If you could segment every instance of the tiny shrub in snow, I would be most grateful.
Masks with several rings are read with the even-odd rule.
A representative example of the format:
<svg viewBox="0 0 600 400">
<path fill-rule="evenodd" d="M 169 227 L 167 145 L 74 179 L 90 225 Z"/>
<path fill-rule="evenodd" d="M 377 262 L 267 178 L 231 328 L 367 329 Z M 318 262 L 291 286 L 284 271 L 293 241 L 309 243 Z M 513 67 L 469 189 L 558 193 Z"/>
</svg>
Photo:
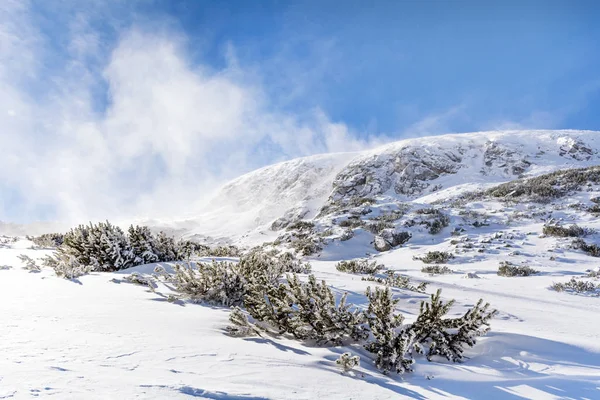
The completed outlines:
<svg viewBox="0 0 600 400">
<path fill-rule="evenodd" d="M 387 286 L 418 292 L 425 292 L 427 286 L 427 282 L 421 282 L 419 285 L 415 286 L 411 282 L 409 277 L 404 275 L 398 274 L 392 271 L 387 271 L 384 273 L 384 277 L 370 276 L 361 278 L 364 281 L 369 281 L 378 283 Z"/>
<path fill-rule="evenodd" d="M 384 221 L 374 221 L 376 222 L 371 222 L 366 225 L 366 229 L 372 233 L 376 235 L 380 234 L 384 229 L 389 229 L 394 227 L 395 226 L 391 223 Z"/>
<path fill-rule="evenodd" d="M 443 264 L 454 258 L 452 254 L 448 252 L 436 251 L 431 251 L 420 257 L 414 257 L 414 259 L 419 260 L 427 264 Z"/>
<path fill-rule="evenodd" d="M 344 372 L 348 372 L 352 370 L 352 369 L 360 364 L 360 357 L 356 355 L 357 356 L 352 356 L 351 352 L 346 352 L 341 355 L 336 361 L 336 363 Z"/>
<path fill-rule="evenodd" d="M 600 204 L 595 204 L 592 206 L 587 208 L 587 211 L 593 214 L 600 214 Z"/>
<path fill-rule="evenodd" d="M 369 274 L 373 274 L 380 270 L 384 268 L 385 265 L 379 264 L 375 261 L 371 261 L 370 263 L 368 259 L 354 259 L 356 260 L 341 261 L 335 265 L 338 271 L 352 273 Z"/>
<path fill-rule="evenodd" d="M 300 220 L 289 225 L 286 229 L 289 231 L 293 230 L 306 231 L 312 231 L 314 228 L 314 223 L 310 221 L 306 221 Z"/>
<path fill-rule="evenodd" d="M 587 271 L 589 272 L 585 275 L 589 278 L 600 278 L 600 269 L 596 269 L 596 270 Z"/>
<path fill-rule="evenodd" d="M 337 224 L 341 227 L 348 228 L 356 228 L 361 227 L 365 225 L 365 222 L 358 218 L 349 218 L 341 221 Z"/>
<path fill-rule="evenodd" d="M 589 233 L 587 230 L 574 224 L 567 227 L 556 225 L 547 225 L 543 227 L 543 234 L 547 236 L 564 237 L 580 237 L 584 236 Z"/>
<path fill-rule="evenodd" d="M 453 271 L 449 268 L 447 266 L 435 265 L 430 265 L 422 267 L 421 272 L 426 273 L 433 275 L 446 274 L 451 274 Z"/>
<path fill-rule="evenodd" d="M 590 244 L 586 243 L 583 239 L 577 239 L 572 242 L 571 246 L 576 249 L 580 249 L 585 252 L 591 256 L 596 257 L 600 257 L 600 246 L 594 244 Z"/>
<path fill-rule="evenodd" d="M 600 285 L 597 285 L 592 282 L 571 278 L 571 280 L 563 283 L 554 283 L 551 285 L 551 289 L 556 291 L 561 292 L 565 291 L 579 294 L 583 294 L 600 295 Z"/>
<path fill-rule="evenodd" d="M 371 205 L 376 203 L 376 200 L 372 198 L 364 197 L 352 197 L 348 203 L 349 206 L 353 207 L 357 207 L 365 205 Z"/>
<path fill-rule="evenodd" d="M 520 277 L 533 275 L 540 272 L 528 266 L 518 266 L 511 263 L 507 261 L 501 261 L 497 273 L 498 276 L 511 277 Z"/>
</svg>

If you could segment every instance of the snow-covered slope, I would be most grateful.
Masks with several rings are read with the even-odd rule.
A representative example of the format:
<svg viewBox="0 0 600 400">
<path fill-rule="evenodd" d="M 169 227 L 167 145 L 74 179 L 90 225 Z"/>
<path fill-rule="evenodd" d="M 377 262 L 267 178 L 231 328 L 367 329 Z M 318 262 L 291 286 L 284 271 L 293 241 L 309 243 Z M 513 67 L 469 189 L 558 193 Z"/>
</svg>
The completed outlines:
<svg viewBox="0 0 600 400">
<path fill-rule="evenodd" d="M 238 178 L 224 186 L 206 207 L 207 212 L 188 221 L 180 221 L 168 225 L 183 227 L 188 235 L 207 235 L 216 238 L 228 238 L 243 244 L 261 243 L 276 236 L 270 228 L 272 223 L 282 217 L 289 220 L 313 218 L 322 207 L 333 202 L 345 202 L 357 197 L 375 197 L 381 201 L 424 201 L 433 193 L 445 190 L 456 195 L 457 191 L 470 190 L 515 179 L 521 176 L 533 176 L 561 169 L 600 164 L 600 132 L 563 130 L 565 131 L 497 131 L 447 135 L 403 140 L 363 152 L 322 155 L 298 159 L 266 167 Z"/>
<path fill-rule="evenodd" d="M 222 188 L 202 215 L 188 221 L 169 221 L 168 227 L 189 236 L 223 238 L 249 245 L 277 239 L 281 245 L 317 239 L 324 247 L 310 259 L 316 279 L 324 279 L 338 297 L 345 292 L 352 303 L 363 310 L 367 305 L 365 289 L 378 283 L 335 269 L 336 261 L 366 255 L 417 283 L 429 281 L 426 294 L 393 287 L 393 295 L 400 300 L 397 309 L 410 324 L 416 318 L 420 302 L 440 288 L 445 299 L 456 299 L 450 315 L 459 316 L 482 298 L 500 312 L 491 322 L 492 331 L 465 353 L 469 358 L 462 364 L 418 358 L 413 374 L 384 376 L 374 368 L 373 357 L 358 344 L 336 347 L 316 347 L 281 336 L 234 338 L 226 335 L 227 308 L 167 300 L 173 289 L 168 283 L 159 283 L 155 291 L 125 282 L 123 277 L 133 272 L 148 276 L 154 265 L 146 265 L 114 273 L 95 273 L 70 281 L 56 277 L 50 268 L 37 273 L 20 269 L 19 253 L 38 259 L 49 251 L 31 248 L 32 242 L 0 237 L 0 349 L 0 398 L 50 397 L 64 399 L 142 398 L 146 399 L 197 398 L 218 400 L 337 399 L 600 399 L 600 330 L 595 318 L 600 311 L 600 258 L 573 245 L 573 238 L 544 236 L 544 226 L 577 224 L 585 229 L 585 244 L 600 246 L 600 167 L 576 172 L 541 175 L 569 168 L 599 165 L 600 133 L 572 131 L 528 131 L 479 133 L 406 140 L 364 152 L 315 156 L 267 167 L 239 178 Z M 430 275 L 419 258 L 431 251 L 450 252 L 454 257 L 446 262 L 447 274 Z M 401 231 L 412 235 L 406 243 L 377 252 L 372 239 Z M 355 374 L 342 374 L 334 362 L 346 350 L 362 356 Z M 551 284 L 572 280 L 592 284 L 596 289 L 581 293 L 551 291 Z M 498 276 L 498 267 L 507 260 L 512 266 L 531 267 L 538 272 L 526 277 Z M 537 178 L 495 187 L 520 176 Z M 542 199 L 526 195 L 533 184 Z M 494 187 L 493 195 L 481 189 Z"/>
</svg>

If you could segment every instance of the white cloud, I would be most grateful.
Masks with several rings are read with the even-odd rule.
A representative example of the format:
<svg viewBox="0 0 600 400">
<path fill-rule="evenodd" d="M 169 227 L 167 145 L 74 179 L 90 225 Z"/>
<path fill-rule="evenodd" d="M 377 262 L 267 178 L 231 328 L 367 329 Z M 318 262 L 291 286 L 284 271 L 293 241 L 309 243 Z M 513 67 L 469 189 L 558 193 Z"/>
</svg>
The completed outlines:
<svg viewBox="0 0 600 400">
<path fill-rule="evenodd" d="M 229 50 L 228 67 L 217 71 L 191 61 L 186 53 L 186 38 L 168 30 L 150 31 L 134 27 L 122 32 L 114 47 L 108 53 L 100 49 L 105 45 L 90 26 L 85 14 L 75 14 L 69 27 L 70 39 L 65 51 L 68 60 L 61 71 L 42 76 L 49 55 L 44 48 L 45 37 L 34 28 L 27 2 L 12 1 L 1 6 L 0 65 L 0 147 L 4 153 L 0 160 L 0 185 L 9 188 L 0 195 L 0 219 L 19 221 L 35 219 L 43 214 L 41 210 L 50 208 L 56 211 L 58 219 L 80 222 L 89 219 L 173 215 L 192 212 L 209 190 L 225 180 L 254 168 L 280 160 L 322 152 L 358 150 L 376 142 L 357 139 L 344 124 L 331 122 L 323 112 L 317 110 L 298 116 L 273 111 L 259 82 L 237 66 L 233 50 Z M 109 103 L 105 110 L 97 110 L 98 84 L 107 85 Z M 17 205 L 9 192 L 21 194 Z"/>
</svg>

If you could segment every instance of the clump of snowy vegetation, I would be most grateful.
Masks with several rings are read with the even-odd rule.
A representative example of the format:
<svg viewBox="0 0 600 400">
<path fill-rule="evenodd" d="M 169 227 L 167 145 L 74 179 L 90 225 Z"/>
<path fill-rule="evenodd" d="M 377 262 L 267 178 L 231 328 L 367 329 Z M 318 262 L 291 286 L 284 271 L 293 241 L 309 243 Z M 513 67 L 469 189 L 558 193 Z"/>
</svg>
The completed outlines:
<svg viewBox="0 0 600 400">
<path fill-rule="evenodd" d="M 41 270 L 40 266 L 30 257 L 26 255 L 22 254 L 16 257 L 24 264 L 23 269 L 27 270 L 31 272 L 40 272 Z"/>
<path fill-rule="evenodd" d="M 596 284 L 592 282 L 579 279 L 571 278 L 571 280 L 564 282 L 554 283 L 551 285 L 551 289 L 560 292 L 568 292 L 572 293 L 599 296 L 600 294 L 600 285 Z"/>
<path fill-rule="evenodd" d="M 361 278 L 364 281 L 368 281 L 391 287 L 413 291 L 418 292 L 425 292 L 427 286 L 427 282 L 421 282 L 416 286 L 412 284 L 410 277 L 396 273 L 393 271 L 386 271 L 382 276 L 377 276 L 373 275 L 366 277 Z"/>
<path fill-rule="evenodd" d="M 352 369 L 360 364 L 360 357 L 357 355 L 353 356 L 350 352 L 345 352 L 336 360 L 336 364 L 346 373 L 352 371 Z"/>
<path fill-rule="evenodd" d="M 92 271 L 108 272 L 120 270 L 144 264 L 182 260 L 188 260 L 195 256 L 240 256 L 240 250 L 234 246 L 223 246 L 212 249 L 206 246 L 189 241 L 178 241 L 162 232 L 153 234 L 147 226 L 130 226 L 126 234 L 122 229 L 108 222 L 95 224 L 81 225 L 72 229 L 64 235 L 51 234 L 42 238 L 38 243 L 60 242 L 54 253 L 43 260 L 43 265 L 54 269 L 58 276 L 72 279 Z"/>
<path fill-rule="evenodd" d="M 571 246 L 576 249 L 579 249 L 583 251 L 591 256 L 596 257 L 600 257 L 600 246 L 599 246 L 595 244 L 590 244 L 586 243 L 583 239 L 577 239 L 572 242 Z"/>
<path fill-rule="evenodd" d="M 548 225 L 544 226 L 543 230 L 543 234 L 547 236 L 564 237 L 580 237 L 585 236 L 590 233 L 590 231 L 575 224 L 566 227 L 558 225 Z"/>
<path fill-rule="evenodd" d="M 423 256 L 418 257 L 414 257 L 414 259 L 419 260 L 427 264 L 443 264 L 454 258 L 454 255 L 448 252 L 440 251 L 429 251 Z"/>
<path fill-rule="evenodd" d="M 344 260 L 337 263 L 335 267 L 338 271 L 343 272 L 359 274 L 374 274 L 381 270 L 385 268 L 383 264 L 379 264 L 375 261 L 370 261 L 367 259 L 355 259 L 353 260 Z"/>
<path fill-rule="evenodd" d="M 540 272 L 528 266 L 524 265 L 519 266 L 512 263 L 508 261 L 501 261 L 497 273 L 498 276 L 511 277 L 520 277 L 533 275 Z"/>
<path fill-rule="evenodd" d="M 476 338 L 488 332 L 490 319 L 497 313 L 481 300 L 460 318 L 444 318 L 455 301 L 444 303 L 440 300 L 441 290 L 431 297 L 430 303 L 422 302 L 418 319 L 413 324 L 403 325 L 404 317 L 394 311 L 400 299 L 394 299 L 389 287 L 371 289 L 367 288 L 366 295 L 369 301 L 367 311 L 361 311 L 346 302 L 346 293 L 337 302 L 333 293 L 325 281 L 319 282 L 311 274 L 306 282 L 301 282 L 294 273 L 283 282 L 275 284 L 256 276 L 249 284 L 244 300 L 244 306 L 248 315 L 240 308 L 235 308 L 230 315 L 229 333 L 236 336 L 258 334 L 262 331 L 289 335 L 299 340 L 310 341 L 320 344 L 339 345 L 348 341 L 362 343 L 366 350 L 376 355 L 375 366 L 384 373 L 394 372 L 401 373 L 411 371 L 415 354 L 425 354 L 429 361 L 434 356 L 442 356 L 453 362 L 463 361 L 464 346 L 472 347 L 476 342 Z"/>
<path fill-rule="evenodd" d="M 48 234 L 43 234 L 39 236 L 28 236 L 27 238 L 33 242 L 35 246 L 42 248 L 55 248 L 59 246 L 63 243 L 64 239 L 64 234 L 60 233 L 46 233 Z"/>
<path fill-rule="evenodd" d="M 450 274 L 453 272 L 451 269 L 446 266 L 438 265 L 429 265 L 422 267 L 421 272 L 426 273 L 433 275 Z"/>
</svg>

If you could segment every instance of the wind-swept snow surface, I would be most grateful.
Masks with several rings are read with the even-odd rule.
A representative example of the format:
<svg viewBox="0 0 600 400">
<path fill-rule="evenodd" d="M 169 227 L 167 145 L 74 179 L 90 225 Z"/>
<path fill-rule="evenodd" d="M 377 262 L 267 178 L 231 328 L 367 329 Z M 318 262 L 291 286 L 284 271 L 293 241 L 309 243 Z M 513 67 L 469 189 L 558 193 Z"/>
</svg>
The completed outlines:
<svg viewBox="0 0 600 400">
<path fill-rule="evenodd" d="M 279 246 L 294 248 L 294 243 L 316 240 L 323 248 L 307 258 L 317 279 L 324 279 L 339 298 L 345 291 L 357 307 L 366 308 L 365 289 L 377 283 L 362 280 L 364 275 L 344 273 L 335 268 L 336 261 L 365 256 L 418 283 L 428 281 L 427 294 L 393 288 L 393 295 L 400 299 L 397 309 L 409 324 L 416 319 L 420 303 L 441 287 L 444 300 L 456 299 L 451 316 L 461 315 L 482 298 L 499 312 L 491 322 L 491 331 L 466 352 L 468 359 L 459 364 L 417 357 L 414 373 L 384 376 L 373 367 L 373 356 L 357 345 L 324 348 L 269 335 L 237 339 L 226 334 L 229 309 L 181 301 L 169 302 L 170 286 L 160 282 L 155 291 L 123 280 L 131 273 L 151 274 L 155 265 L 140 266 L 116 273 L 93 273 L 72 281 L 56 277 L 50 268 L 38 272 L 22 269 L 20 253 L 38 260 L 50 251 L 32 248 L 30 240 L 0 238 L 0 398 L 24 399 L 49 396 L 61 399 L 191 399 L 235 400 L 268 399 L 600 399 L 600 275 L 598 271 L 600 236 L 600 167 L 600 132 L 560 131 L 531 131 L 523 132 L 488 132 L 406 140 L 364 152 L 315 156 L 273 165 L 243 176 L 224 186 L 202 214 L 186 220 L 155 223 L 190 238 L 254 245 L 277 239 Z M 448 252 L 455 256 L 442 265 L 447 273 L 434 276 L 424 272 L 422 257 L 430 251 Z M 580 226 L 585 248 L 572 237 L 557 237 L 544 233 L 544 227 L 567 227 L 573 224 Z M 334 361 L 346 351 L 362 357 L 354 373 L 342 373 Z M 599 288 L 585 293 L 552 290 L 552 285 L 573 280 Z M 535 270 L 534 275 L 518 277 L 498 276 L 498 267 L 504 265 Z M 375 250 L 376 241 L 392 233 L 405 233 L 410 240 Z M 542 174 L 571 168 L 587 168 L 570 173 Z M 515 181 L 498 189 L 498 183 Z M 537 176 L 536 180 L 514 180 Z M 527 195 L 534 184 L 535 195 Z"/>
<path fill-rule="evenodd" d="M 326 348 L 308 347 L 294 341 L 272 337 L 232 338 L 224 333 L 228 315 L 227 309 L 187 303 L 170 303 L 166 301 L 167 288 L 160 286 L 155 294 L 144 287 L 123 282 L 121 278 L 131 272 L 91 274 L 73 282 L 55 277 L 49 269 L 36 274 L 21 269 L 16 256 L 23 253 L 35 258 L 45 251 L 26 249 L 31 242 L 21 241 L 0 250 L 0 264 L 13 267 L 0 271 L 0 314 L 4 320 L 0 327 L 0 397 L 17 399 L 49 396 L 62 399 L 142 398 L 147 399 L 181 398 L 228 399 L 429 399 L 484 398 L 499 399 L 526 398 L 544 399 L 581 398 L 600 398 L 600 333 L 594 317 L 600 312 L 599 299 L 549 291 L 547 285 L 565 275 L 578 274 L 597 264 L 581 254 L 568 264 L 547 263 L 540 277 L 508 278 L 496 276 L 497 260 L 493 258 L 460 265 L 449 264 L 456 272 L 448 276 L 432 277 L 420 272 L 421 264 L 410 257 L 421 252 L 420 246 L 390 252 L 378 260 L 419 280 L 433 281 L 429 291 L 441 286 L 444 296 L 457 298 L 456 314 L 483 297 L 501 312 L 492 323 L 492 331 L 467 353 L 469 359 L 461 365 L 418 358 L 413 374 L 383 376 L 374 369 L 368 354 L 358 348 Z M 363 293 L 368 283 L 357 276 L 336 271 L 333 262 L 312 262 L 317 277 L 326 279 L 336 292 L 349 291 L 351 300 L 364 307 Z M 427 295 L 395 289 L 394 294 L 401 297 L 400 310 L 410 320 Z M 334 363 L 340 354 L 348 350 L 363 357 L 354 375 L 343 375 Z M 529 253 L 545 252 L 544 245 L 536 238 L 527 243 Z M 464 279 L 467 271 L 477 272 L 481 279 Z M 142 273 L 152 271 L 152 266 L 133 269 Z"/>
</svg>

